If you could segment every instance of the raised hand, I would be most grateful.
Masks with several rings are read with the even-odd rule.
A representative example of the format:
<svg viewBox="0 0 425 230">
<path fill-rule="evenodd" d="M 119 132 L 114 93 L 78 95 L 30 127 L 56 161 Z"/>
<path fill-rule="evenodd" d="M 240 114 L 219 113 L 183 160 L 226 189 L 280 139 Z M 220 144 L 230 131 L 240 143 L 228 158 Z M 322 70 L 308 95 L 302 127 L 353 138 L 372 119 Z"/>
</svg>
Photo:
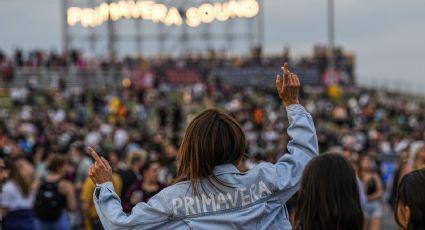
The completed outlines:
<svg viewBox="0 0 425 230">
<path fill-rule="evenodd" d="M 282 68 L 284 75 L 283 80 L 280 75 L 277 75 L 276 80 L 276 86 L 279 96 L 282 100 L 286 107 L 287 106 L 294 104 L 299 104 L 299 96 L 300 82 L 298 76 L 290 72 L 288 68 L 288 64 L 286 62 Z"/>
<path fill-rule="evenodd" d="M 107 160 L 102 157 L 100 157 L 92 147 L 88 147 L 88 149 L 91 155 L 95 161 L 94 164 L 91 165 L 89 169 L 88 174 L 91 180 L 96 184 L 102 184 L 106 182 L 112 181 L 112 169 Z"/>
</svg>

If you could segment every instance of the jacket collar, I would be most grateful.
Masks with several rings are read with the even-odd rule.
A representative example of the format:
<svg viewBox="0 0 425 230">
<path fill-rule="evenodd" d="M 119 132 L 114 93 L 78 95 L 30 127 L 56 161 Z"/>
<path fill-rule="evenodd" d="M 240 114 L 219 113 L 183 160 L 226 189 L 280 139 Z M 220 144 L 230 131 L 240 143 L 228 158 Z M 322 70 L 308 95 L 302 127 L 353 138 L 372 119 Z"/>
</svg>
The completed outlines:
<svg viewBox="0 0 425 230">
<path fill-rule="evenodd" d="M 240 171 L 234 166 L 236 165 L 230 164 L 222 164 L 224 165 L 219 165 L 214 168 L 214 175 L 218 175 L 232 173 L 240 173 Z"/>
</svg>

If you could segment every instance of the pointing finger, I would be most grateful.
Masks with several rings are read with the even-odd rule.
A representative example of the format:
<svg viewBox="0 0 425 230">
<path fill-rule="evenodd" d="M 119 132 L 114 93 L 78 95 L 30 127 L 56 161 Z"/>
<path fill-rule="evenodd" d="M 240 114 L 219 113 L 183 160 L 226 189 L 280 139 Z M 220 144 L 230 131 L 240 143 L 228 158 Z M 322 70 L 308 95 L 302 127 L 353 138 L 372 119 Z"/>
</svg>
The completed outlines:
<svg viewBox="0 0 425 230">
<path fill-rule="evenodd" d="M 89 145 L 88 149 L 91 155 L 95 161 L 101 163 L 99 164 L 103 164 L 103 163 L 96 151 L 90 146 Z"/>
<path fill-rule="evenodd" d="M 110 166 L 108 161 L 103 157 L 101 157 L 102 162 L 103 162 L 107 169 L 111 169 L 111 166 Z"/>
</svg>

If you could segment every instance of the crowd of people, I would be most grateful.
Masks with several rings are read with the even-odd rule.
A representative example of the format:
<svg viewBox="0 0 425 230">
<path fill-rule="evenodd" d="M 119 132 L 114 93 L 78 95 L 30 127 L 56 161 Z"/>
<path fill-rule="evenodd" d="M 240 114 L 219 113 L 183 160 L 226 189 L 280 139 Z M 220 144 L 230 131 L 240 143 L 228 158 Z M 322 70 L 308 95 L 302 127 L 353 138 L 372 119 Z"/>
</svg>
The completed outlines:
<svg viewBox="0 0 425 230">
<path fill-rule="evenodd" d="M 165 56 L 153 58 L 132 56 L 116 57 L 92 57 L 84 54 L 77 50 L 71 50 L 65 53 L 59 53 L 55 51 L 36 50 L 32 50 L 28 52 L 18 49 L 9 55 L 0 50 L 0 79 L 9 82 L 19 73 L 24 73 L 30 75 L 36 75 L 46 69 L 52 72 L 65 71 L 70 71 L 82 73 L 89 73 L 95 70 L 110 71 L 153 71 L 159 75 L 165 75 L 166 70 L 170 68 L 176 69 L 194 69 L 201 73 L 203 76 L 214 68 L 232 68 L 239 69 L 252 67 L 271 68 L 278 68 L 284 60 L 294 66 L 301 68 L 312 68 L 323 77 L 323 81 L 329 81 L 327 69 L 329 57 L 328 58 L 327 46 L 317 45 L 312 48 L 311 54 L 300 56 L 296 58 L 292 55 L 289 46 L 281 52 L 272 55 L 266 56 L 260 47 L 253 48 L 250 55 L 242 56 L 228 57 L 224 51 L 209 50 L 207 53 L 197 54 L 199 53 L 187 54 L 182 57 L 178 58 L 169 57 Z M 344 84 L 351 85 L 354 81 L 354 77 L 355 58 L 353 53 L 346 51 L 341 47 L 337 47 L 334 52 L 335 56 L 335 70 L 337 71 L 340 84 Z"/>
<path fill-rule="evenodd" d="M 93 201 L 93 196 L 96 186 L 88 177 L 88 170 L 93 161 L 86 148 L 91 145 L 108 160 L 113 170 L 112 183 L 121 200 L 123 210 L 129 212 L 139 202 L 146 201 L 167 186 L 173 184 L 177 174 L 176 158 L 186 126 L 197 114 L 208 108 L 220 108 L 235 118 L 244 130 L 248 147 L 244 161 L 237 167 L 241 171 L 246 171 L 264 161 L 275 162 L 285 150 L 288 141 L 286 116 L 279 98 L 274 90 L 245 87 L 220 86 L 218 82 L 204 81 L 201 88 L 188 86 L 175 89 L 159 85 L 149 89 L 137 89 L 129 85 L 117 90 L 78 91 L 64 90 L 49 91 L 30 89 L 23 97 L 2 99 L 3 104 L 0 108 L 0 153 L 5 162 L 4 168 L 7 179 L 2 189 L 0 203 L 5 229 L 32 229 L 54 224 L 59 229 L 102 229 Z M 425 103 L 419 100 L 408 99 L 394 94 L 359 89 L 337 96 L 323 92 L 303 92 L 302 103 L 313 116 L 317 131 L 320 152 L 338 152 L 351 162 L 366 193 L 362 208 L 366 219 L 367 229 L 381 229 L 383 216 L 396 209 L 395 201 L 397 186 L 405 175 L 411 171 L 425 168 Z"/>
</svg>

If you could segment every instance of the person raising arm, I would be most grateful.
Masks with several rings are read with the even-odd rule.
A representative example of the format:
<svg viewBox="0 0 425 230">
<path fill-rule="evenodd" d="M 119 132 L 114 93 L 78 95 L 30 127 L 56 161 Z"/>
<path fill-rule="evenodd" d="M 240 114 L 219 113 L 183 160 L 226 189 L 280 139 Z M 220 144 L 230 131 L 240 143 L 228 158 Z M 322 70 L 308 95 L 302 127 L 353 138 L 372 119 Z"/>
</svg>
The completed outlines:
<svg viewBox="0 0 425 230">
<path fill-rule="evenodd" d="M 146 202 L 140 202 L 128 213 L 123 212 L 119 198 L 111 182 L 112 170 L 108 162 L 99 156 L 93 149 L 89 149 L 96 162 L 89 168 L 89 176 L 97 186 L 94 195 L 94 202 L 101 221 L 105 229 L 261 229 L 292 229 L 285 205 L 290 197 L 294 195 L 299 188 L 301 176 L 304 168 L 309 161 L 318 154 L 318 146 L 316 132 L 312 118 L 299 103 L 299 94 L 300 82 L 297 76 L 289 71 L 286 63 L 282 68 L 284 73 L 283 80 L 280 76 L 276 77 L 276 88 L 281 99 L 286 108 L 289 124 L 287 131 L 290 138 L 287 148 L 288 152 L 278 159 L 277 164 L 267 163 L 260 163 L 252 169 L 246 172 L 240 172 L 236 167 L 243 159 L 246 148 L 246 142 L 244 132 L 235 119 L 223 112 L 213 109 L 207 110 L 195 117 L 187 128 L 179 151 L 177 177 L 174 184 L 164 189 Z"/>
</svg>

